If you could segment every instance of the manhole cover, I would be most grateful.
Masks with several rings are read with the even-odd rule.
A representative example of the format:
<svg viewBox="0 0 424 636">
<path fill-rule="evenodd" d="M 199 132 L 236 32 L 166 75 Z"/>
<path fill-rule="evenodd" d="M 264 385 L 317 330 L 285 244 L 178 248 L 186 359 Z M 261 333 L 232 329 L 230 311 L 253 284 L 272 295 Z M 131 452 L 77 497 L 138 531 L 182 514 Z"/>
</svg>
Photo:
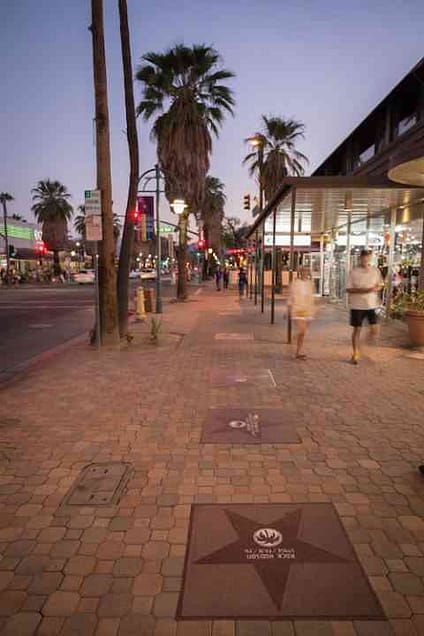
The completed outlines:
<svg viewBox="0 0 424 636">
<path fill-rule="evenodd" d="M 300 439 L 292 422 L 288 421 L 284 409 L 228 408 L 211 408 L 207 418 L 203 425 L 201 442 L 215 444 L 253 444 L 276 443 L 300 443 Z"/>
<path fill-rule="evenodd" d="M 65 498 L 64 505 L 108 505 L 117 503 L 128 481 L 131 467 L 130 464 L 119 462 L 111 462 L 107 463 L 90 464 L 84 468 L 68 494 Z"/>
<path fill-rule="evenodd" d="M 270 386 L 275 387 L 276 383 L 273 375 L 270 369 L 262 368 L 254 369 L 246 369 L 238 371 L 233 369 L 216 368 L 212 368 L 210 372 L 210 384 L 214 387 L 223 387 L 228 385 L 237 384 L 241 385 Z"/>
<path fill-rule="evenodd" d="M 193 505 L 183 583 L 177 613 L 178 619 L 280 619 L 381 620 L 385 618 L 381 607 L 366 577 L 337 514 L 332 504 L 283 504 Z"/>
<path fill-rule="evenodd" d="M 215 340 L 222 341 L 252 341 L 254 338 L 253 333 L 244 333 L 240 332 L 228 333 L 222 332 L 224 333 L 215 333 Z"/>
</svg>

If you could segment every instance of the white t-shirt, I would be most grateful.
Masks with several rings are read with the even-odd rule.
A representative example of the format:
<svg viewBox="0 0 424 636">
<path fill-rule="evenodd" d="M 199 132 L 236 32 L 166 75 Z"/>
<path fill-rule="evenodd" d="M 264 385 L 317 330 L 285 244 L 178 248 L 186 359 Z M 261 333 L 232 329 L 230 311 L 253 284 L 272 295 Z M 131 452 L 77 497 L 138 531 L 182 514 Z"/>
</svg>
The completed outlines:
<svg viewBox="0 0 424 636">
<path fill-rule="evenodd" d="M 375 267 L 371 266 L 366 268 L 360 267 L 355 268 L 350 271 L 346 287 L 348 288 L 368 288 L 380 286 L 384 283 L 379 269 Z M 349 304 L 352 309 L 364 310 L 375 309 L 381 305 L 380 296 L 378 292 L 372 291 L 374 292 L 362 293 L 351 293 L 349 296 Z"/>
</svg>

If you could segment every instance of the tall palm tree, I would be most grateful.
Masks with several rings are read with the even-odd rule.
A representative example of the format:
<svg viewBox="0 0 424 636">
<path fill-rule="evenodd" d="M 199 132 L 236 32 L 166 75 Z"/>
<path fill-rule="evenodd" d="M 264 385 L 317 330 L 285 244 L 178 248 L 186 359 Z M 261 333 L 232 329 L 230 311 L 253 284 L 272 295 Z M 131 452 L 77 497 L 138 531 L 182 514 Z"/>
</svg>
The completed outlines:
<svg viewBox="0 0 424 636">
<path fill-rule="evenodd" d="M 296 145 L 304 136 L 304 124 L 292 119 L 286 119 L 275 116 L 262 116 L 262 123 L 261 130 L 255 134 L 255 138 L 260 142 L 263 150 L 263 165 L 261 173 L 261 178 L 266 200 L 269 201 L 278 188 L 282 180 L 288 175 L 299 176 L 305 172 L 302 164 L 308 162 L 307 157 L 296 149 Z M 244 159 L 243 164 L 248 164 L 250 174 L 259 176 L 259 159 L 257 151 L 251 151 Z M 251 138 L 245 140 L 249 142 Z"/>
<path fill-rule="evenodd" d="M 200 217 L 203 222 L 204 237 L 208 247 L 212 247 L 219 254 L 221 246 L 222 222 L 224 215 L 224 208 L 226 200 L 226 196 L 224 192 L 224 184 L 218 178 L 211 176 L 207 176 L 205 182 L 205 190 L 200 209 Z"/>
<path fill-rule="evenodd" d="M 56 274 L 60 274 L 60 270 L 59 251 L 65 247 L 67 240 L 67 223 L 70 219 L 73 213 L 73 209 L 69 202 L 71 196 L 64 185 L 58 181 L 47 180 L 40 180 L 32 191 L 32 197 L 33 203 L 32 210 L 37 221 L 42 224 L 42 237 L 48 248 L 53 251 L 54 259 L 54 270 Z"/>
<path fill-rule="evenodd" d="M 202 45 L 187 46 L 179 44 L 161 53 L 150 52 L 143 56 L 144 63 L 138 69 L 136 77 L 143 85 L 143 98 L 137 109 L 146 121 L 155 116 L 152 134 L 157 143 L 158 160 L 166 180 L 165 188 L 167 197 L 170 202 L 176 197 L 183 198 L 189 207 L 179 217 L 179 240 L 178 261 L 180 274 L 178 278 L 177 297 L 182 300 L 187 297 L 186 280 L 184 275 L 186 264 L 188 218 L 190 213 L 198 214 L 202 203 L 212 147 L 212 134 L 217 135 L 224 119 L 225 112 L 232 113 L 234 104 L 232 91 L 223 83 L 234 75 L 221 67 L 221 59 L 217 51 L 210 46 Z"/>
</svg>

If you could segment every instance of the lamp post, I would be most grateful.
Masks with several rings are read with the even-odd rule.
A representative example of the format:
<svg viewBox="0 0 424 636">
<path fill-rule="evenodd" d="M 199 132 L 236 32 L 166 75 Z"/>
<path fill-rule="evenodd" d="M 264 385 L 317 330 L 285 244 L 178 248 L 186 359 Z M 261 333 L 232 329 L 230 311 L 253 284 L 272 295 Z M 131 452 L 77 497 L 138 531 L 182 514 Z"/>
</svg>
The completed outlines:
<svg viewBox="0 0 424 636">
<path fill-rule="evenodd" d="M 263 209 L 264 198 L 263 181 L 264 146 L 264 136 L 257 134 L 247 140 L 257 151 L 258 176 L 259 190 L 259 216 Z M 261 304 L 261 313 L 264 313 L 264 258 L 265 236 L 265 221 L 263 227 L 260 254 L 260 282 Z"/>
</svg>

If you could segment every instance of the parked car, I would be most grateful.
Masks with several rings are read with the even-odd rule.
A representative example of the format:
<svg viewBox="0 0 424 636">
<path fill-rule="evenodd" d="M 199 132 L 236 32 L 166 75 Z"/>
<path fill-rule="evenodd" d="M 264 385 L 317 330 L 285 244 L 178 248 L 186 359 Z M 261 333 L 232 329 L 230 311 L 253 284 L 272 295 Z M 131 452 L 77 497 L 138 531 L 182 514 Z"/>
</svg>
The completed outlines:
<svg viewBox="0 0 424 636">
<path fill-rule="evenodd" d="M 156 271 L 153 269 L 144 269 L 140 271 L 139 274 L 140 279 L 145 280 L 152 279 L 156 279 Z"/>
<path fill-rule="evenodd" d="M 74 274 L 73 278 L 76 283 L 81 284 L 91 284 L 95 282 L 95 274 L 94 270 L 90 270 L 89 269 L 85 270 L 81 270 L 78 272 Z"/>
</svg>

